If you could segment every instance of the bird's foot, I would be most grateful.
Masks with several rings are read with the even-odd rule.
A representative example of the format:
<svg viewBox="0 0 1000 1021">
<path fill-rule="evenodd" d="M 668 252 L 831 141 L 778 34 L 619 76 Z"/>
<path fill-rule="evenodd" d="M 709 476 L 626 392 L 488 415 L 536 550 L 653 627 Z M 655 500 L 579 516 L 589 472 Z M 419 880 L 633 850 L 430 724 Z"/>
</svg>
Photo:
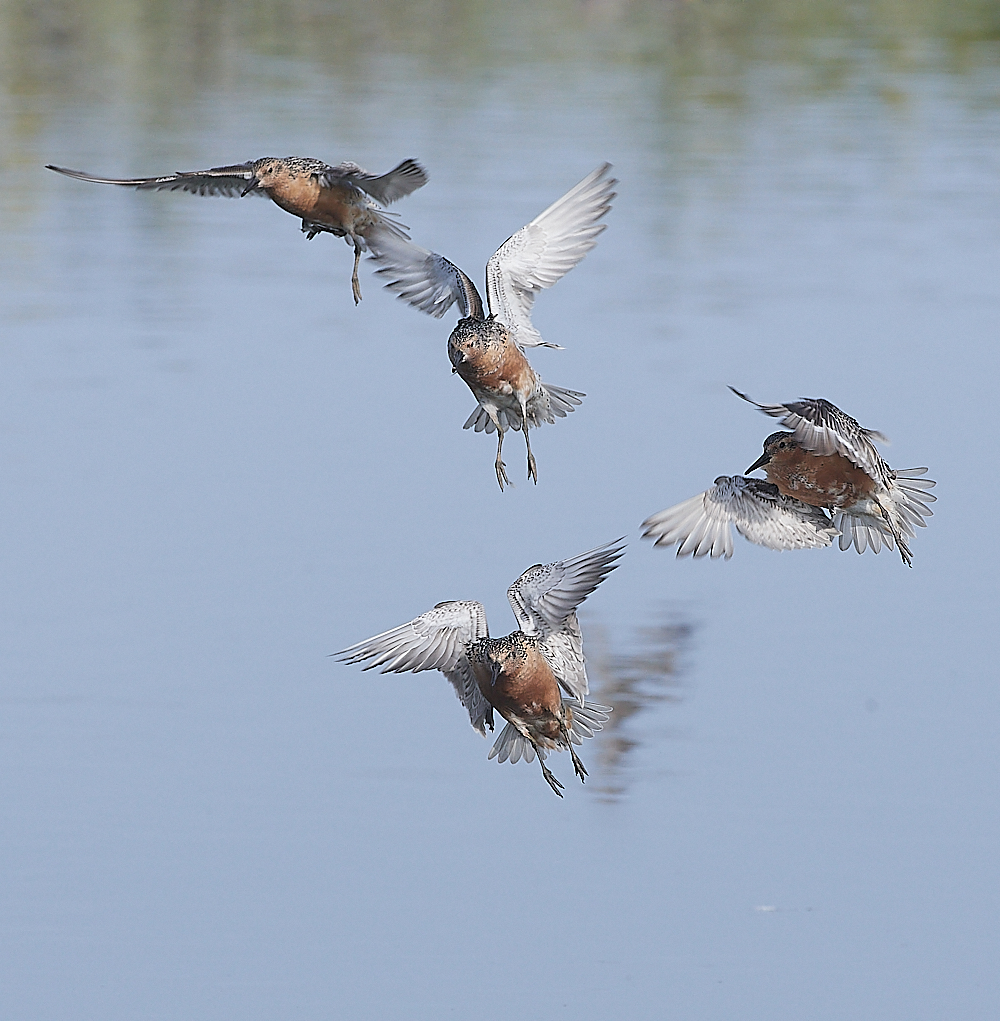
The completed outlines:
<svg viewBox="0 0 1000 1021">
<path fill-rule="evenodd" d="M 495 465 L 497 478 L 501 491 L 503 491 L 505 485 L 511 486 L 512 484 L 509 479 L 506 472 L 504 463 L 498 458 Z"/>
<path fill-rule="evenodd" d="M 528 457 L 528 476 L 529 480 L 533 480 L 537 486 L 537 468 L 535 459 L 533 454 L 529 452 Z"/>
<path fill-rule="evenodd" d="M 352 289 L 355 305 L 357 306 L 362 299 L 359 279 L 356 272 L 352 276 Z"/>
<path fill-rule="evenodd" d="M 582 761 L 576 753 L 571 743 L 569 747 L 576 775 L 580 778 L 582 783 L 585 783 L 586 777 L 589 775 Z"/>
<path fill-rule="evenodd" d="M 898 550 L 904 564 L 912 569 L 912 555 L 908 547 L 908 545 L 901 535 L 897 535 L 896 539 Z"/>
<path fill-rule="evenodd" d="M 541 765 L 543 776 L 557 796 L 563 797 L 562 791 L 563 786 L 547 767 L 542 762 Z"/>
<path fill-rule="evenodd" d="M 300 229 L 302 233 L 306 234 L 306 239 L 311 240 L 320 233 L 328 233 L 334 236 L 339 237 L 344 236 L 344 232 L 328 225 L 317 222 L 303 220 Z"/>
</svg>

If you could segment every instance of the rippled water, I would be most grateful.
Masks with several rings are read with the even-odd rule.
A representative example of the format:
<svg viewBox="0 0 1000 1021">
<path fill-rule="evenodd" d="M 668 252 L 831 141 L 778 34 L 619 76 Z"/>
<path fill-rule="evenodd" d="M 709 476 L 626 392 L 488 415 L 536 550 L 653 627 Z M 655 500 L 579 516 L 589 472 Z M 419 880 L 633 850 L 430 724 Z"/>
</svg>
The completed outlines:
<svg viewBox="0 0 1000 1021">
<path fill-rule="evenodd" d="M 0 477 L 4 911 L 0 1015 L 11 1018 L 613 1017 L 903 1019 L 988 1016 L 997 1002 L 998 695 L 991 641 L 998 601 L 991 438 L 1000 302 L 1000 10 L 995 4 L 803 5 L 695 1 L 687 4 L 408 5 L 12 4 L 0 12 Z M 566 351 L 532 355 L 545 379 L 589 394 L 576 414 L 533 435 L 540 485 L 526 484 L 516 436 L 508 460 L 515 489 L 497 492 L 491 440 L 460 429 L 473 404 L 444 354 L 453 315 L 438 323 L 389 298 L 365 268 L 361 307 L 349 300 L 350 249 L 330 237 L 304 243 L 295 220 L 268 204 L 91 187 L 41 170 L 48 161 L 124 177 L 287 153 L 356 160 L 379 171 L 410 155 L 428 165 L 431 183 L 396 207 L 416 237 L 477 278 L 497 245 L 605 158 L 614 163 L 620 191 L 598 249 L 537 304 L 536 324 Z M 532 766 L 497 765 L 438 675 L 364 675 L 327 655 L 452 597 L 482 599 L 496 634 L 514 626 L 503 591 L 526 566 L 571 555 L 625 533 L 632 543 L 624 562 L 583 608 L 596 697 L 616 703 L 613 725 L 582 750 L 593 780 L 582 788 L 555 756 L 568 796 L 557 801 Z M 928 464 L 940 499 L 908 572 L 892 554 L 776 553 L 741 543 L 731 563 L 684 562 L 637 539 L 641 519 L 752 463 L 772 424 L 726 391 L 730 382 L 764 402 L 823 395 L 893 438 L 892 465 Z"/>
</svg>

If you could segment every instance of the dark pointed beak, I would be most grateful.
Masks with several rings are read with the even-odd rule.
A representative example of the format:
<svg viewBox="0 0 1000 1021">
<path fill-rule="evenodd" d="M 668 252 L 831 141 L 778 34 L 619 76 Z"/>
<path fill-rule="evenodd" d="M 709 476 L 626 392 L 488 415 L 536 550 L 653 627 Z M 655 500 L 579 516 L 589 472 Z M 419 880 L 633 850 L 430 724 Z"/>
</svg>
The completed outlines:
<svg viewBox="0 0 1000 1021">
<path fill-rule="evenodd" d="M 754 471 L 764 466 L 770 462 L 771 458 L 769 454 L 766 452 L 746 470 L 744 474 L 748 475 Z"/>
<path fill-rule="evenodd" d="M 259 187 L 259 182 L 256 176 L 252 176 L 241 194 L 241 197 L 246 197 L 251 192 L 255 190 Z"/>
</svg>

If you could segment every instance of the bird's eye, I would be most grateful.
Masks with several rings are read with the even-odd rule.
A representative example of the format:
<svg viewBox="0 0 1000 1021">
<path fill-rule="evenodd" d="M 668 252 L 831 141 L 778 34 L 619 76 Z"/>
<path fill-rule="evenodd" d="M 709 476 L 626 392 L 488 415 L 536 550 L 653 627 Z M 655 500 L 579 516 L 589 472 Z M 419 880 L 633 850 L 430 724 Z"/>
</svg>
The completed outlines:
<svg viewBox="0 0 1000 1021">
<path fill-rule="evenodd" d="M 786 445 L 787 444 L 783 441 L 779 443 L 779 448 L 781 449 L 785 449 Z"/>
</svg>

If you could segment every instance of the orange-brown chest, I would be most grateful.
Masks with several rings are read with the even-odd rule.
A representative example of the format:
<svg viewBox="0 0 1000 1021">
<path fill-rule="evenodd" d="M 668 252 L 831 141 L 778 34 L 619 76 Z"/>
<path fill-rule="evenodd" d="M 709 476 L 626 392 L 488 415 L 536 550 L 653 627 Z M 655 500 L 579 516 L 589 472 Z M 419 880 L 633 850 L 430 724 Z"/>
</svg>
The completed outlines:
<svg viewBox="0 0 1000 1021">
<path fill-rule="evenodd" d="M 765 467 L 768 480 L 777 486 L 781 493 L 813 506 L 843 508 L 851 505 L 871 495 L 876 487 L 875 481 L 862 470 L 840 454 L 814 455 L 797 447 L 787 451 L 778 452 Z"/>
<path fill-rule="evenodd" d="M 503 647 L 504 640 L 500 640 L 496 647 L 488 649 L 480 661 L 472 664 L 481 693 L 506 719 L 515 716 L 524 721 L 535 721 L 552 716 L 558 734 L 558 722 L 555 715 L 561 705 L 561 697 L 557 680 L 551 668 L 534 643 L 519 645 L 514 651 Z"/>
<path fill-rule="evenodd" d="M 478 335 L 467 331 L 460 336 L 457 328 L 449 342 L 449 355 L 458 373 L 470 387 L 502 394 L 530 394 L 534 389 L 535 375 L 523 353 L 506 335 L 506 330 L 500 323 L 483 323 L 484 326 L 501 327 L 502 335 L 495 329 Z"/>
<path fill-rule="evenodd" d="M 344 188 L 323 188 L 313 175 L 295 175 L 287 174 L 267 187 L 268 194 L 277 205 L 294 215 L 310 221 L 322 223 L 337 227 L 352 227 L 359 210 L 350 200 L 350 196 Z"/>
</svg>

